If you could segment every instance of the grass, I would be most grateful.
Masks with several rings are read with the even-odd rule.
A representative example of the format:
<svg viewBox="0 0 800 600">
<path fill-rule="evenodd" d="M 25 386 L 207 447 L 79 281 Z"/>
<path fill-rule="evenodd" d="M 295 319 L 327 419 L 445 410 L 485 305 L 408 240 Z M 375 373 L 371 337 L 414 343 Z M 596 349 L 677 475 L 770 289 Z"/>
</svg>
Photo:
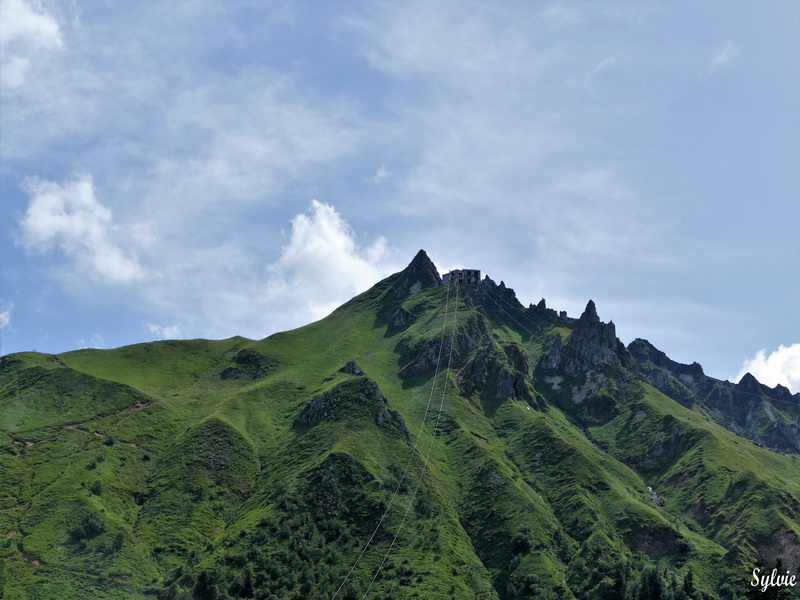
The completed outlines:
<svg viewBox="0 0 800 600">
<path fill-rule="evenodd" d="M 531 376 L 553 333 L 569 339 L 571 328 L 554 318 L 525 324 L 483 301 L 479 291 L 460 290 L 455 331 L 451 321 L 456 302 L 443 287 L 429 287 L 409 297 L 414 272 L 389 278 L 316 323 L 258 341 L 243 339 L 155 342 L 111 350 L 85 350 L 56 356 L 27 353 L 4 357 L 0 385 L 0 548 L 5 598 L 236 598 L 328 598 L 336 591 L 385 512 L 385 520 L 338 597 L 359 599 L 386 555 L 386 561 L 370 592 L 374 598 L 584 598 L 636 578 L 647 564 L 682 578 L 691 565 L 700 588 L 712 592 L 760 554 L 799 534 L 800 469 L 797 460 L 760 449 L 642 382 L 634 395 L 630 383 L 609 371 L 598 394 L 614 405 L 604 420 L 588 422 L 569 394 L 592 374 L 564 380 L 560 390 Z M 454 330 L 454 370 L 438 374 L 418 365 L 429 347 L 437 351 L 443 330 L 447 341 Z M 501 377 L 527 371 L 525 388 L 498 398 Z M 477 368 L 470 394 L 462 393 L 464 372 L 485 354 L 485 371 Z M 365 378 L 338 372 L 350 360 L 356 360 Z M 332 411 L 310 421 L 298 417 L 323 404 Z M 385 415 L 399 414 L 407 430 L 377 417 L 385 403 Z M 663 507 L 649 500 L 648 484 L 665 499 Z M 410 316 L 401 327 L 391 324 L 399 310 Z M 368 382 L 375 382 L 384 401 L 370 397 Z M 408 365 L 418 366 L 409 377 L 398 376 Z"/>
</svg>

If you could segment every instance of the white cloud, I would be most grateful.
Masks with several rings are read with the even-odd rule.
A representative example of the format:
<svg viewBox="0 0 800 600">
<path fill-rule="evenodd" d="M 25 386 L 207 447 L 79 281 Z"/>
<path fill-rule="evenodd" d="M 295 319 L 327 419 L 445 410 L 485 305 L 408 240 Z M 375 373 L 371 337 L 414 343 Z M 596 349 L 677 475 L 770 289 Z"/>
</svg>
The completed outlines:
<svg viewBox="0 0 800 600">
<path fill-rule="evenodd" d="M 100 334 L 94 333 L 88 340 L 84 339 L 78 340 L 78 347 L 81 348 L 106 349 L 106 345 L 104 340 Z"/>
<path fill-rule="evenodd" d="M 145 329 L 158 338 L 210 337 L 215 338 L 239 335 L 258 339 L 275 332 L 301 326 L 325 316 L 335 308 L 397 269 L 391 259 L 392 253 L 385 239 L 380 237 L 367 244 L 360 243 L 356 234 L 340 213 L 331 205 L 313 200 L 308 211 L 293 216 L 288 241 L 267 263 L 235 242 L 203 248 L 195 247 L 175 255 L 175 259 L 150 268 L 146 285 L 136 287 L 138 304 L 150 315 Z M 261 225 L 261 237 L 273 237 L 272 227 Z"/>
<path fill-rule="evenodd" d="M 162 153 L 150 178 L 159 204 L 165 197 L 176 198 L 183 209 L 189 197 L 193 208 L 209 204 L 262 201 L 282 190 L 290 182 L 312 169 L 351 152 L 359 139 L 347 104 L 330 99 L 323 108 L 306 99 L 292 78 L 259 72 L 241 75 L 238 79 L 221 78 L 177 93 L 171 101 L 164 119 L 169 125 L 158 141 L 171 151 Z"/>
<path fill-rule="evenodd" d="M 117 231 L 113 224 L 111 211 L 96 199 L 92 177 L 84 175 L 60 184 L 36 179 L 27 179 L 25 187 L 30 199 L 27 210 L 20 222 L 23 246 L 35 252 L 44 254 L 55 247 L 106 281 L 114 283 L 127 283 L 143 278 L 144 272 L 137 260 L 128 256 L 119 248 L 114 239 Z"/>
<path fill-rule="evenodd" d="M 795 343 L 788 346 L 780 345 L 778 349 L 767 355 L 766 349 L 759 350 L 753 358 L 745 360 L 740 371 L 735 380 L 738 381 L 748 372 L 754 376 L 758 381 L 772 387 L 780 383 L 794 393 L 800 392 L 800 343 Z"/>
<path fill-rule="evenodd" d="M 375 174 L 372 178 L 368 178 L 368 180 L 376 184 L 380 184 L 385 179 L 391 177 L 392 173 L 387 169 L 386 169 L 385 165 L 381 165 L 378 169 Z"/>
<path fill-rule="evenodd" d="M 11 303 L 9 303 L 4 306 L 3 302 L 0 299 L 0 330 L 10 327 L 11 323 L 11 317 L 14 305 Z"/>
<path fill-rule="evenodd" d="M 31 57 L 35 58 L 43 51 L 61 48 L 63 44 L 59 25 L 53 16 L 42 11 L 40 6 L 35 7 L 23 0 L 4 0 L 0 12 L 0 80 L 3 86 L 10 88 L 20 87 L 25 81 L 26 73 L 31 63 Z"/>
<path fill-rule="evenodd" d="M 538 16 L 532 12 L 510 14 L 490 3 L 472 2 L 449 3 L 420 2 L 416 3 L 373 3 L 363 14 L 342 19 L 345 27 L 355 34 L 364 56 L 374 68 L 403 81 L 419 81 L 433 88 L 454 87 L 462 94 L 479 93 L 488 86 L 500 84 L 510 77 L 524 77 L 550 61 L 553 55 L 531 39 L 530 28 Z"/>
<path fill-rule="evenodd" d="M 733 60 L 739 55 L 740 48 L 730 40 L 727 41 L 715 50 L 707 65 L 706 69 L 710 73 L 728 68 Z"/>
<path fill-rule="evenodd" d="M 366 289 L 391 272 L 387 242 L 382 236 L 365 248 L 357 243 L 354 232 L 333 206 L 313 200 L 310 207 L 310 214 L 299 214 L 292 219 L 292 230 L 290 242 L 283 248 L 280 258 L 269 267 L 269 276 L 265 296 L 271 312 L 283 312 L 296 327 L 311 318 L 317 319 L 324 316 L 340 304 Z"/>
<path fill-rule="evenodd" d="M 0 44 L 4 47 L 23 40 L 39 47 L 60 47 L 62 43 L 58 24 L 52 16 L 35 10 L 32 5 L 22 0 L 4 0 L 3 9 L 0 13 Z"/>
<path fill-rule="evenodd" d="M 180 327 L 176 325 L 164 326 L 149 323 L 145 326 L 149 332 L 157 336 L 158 339 L 162 340 L 173 339 L 177 339 L 182 337 L 182 335 Z"/>
</svg>

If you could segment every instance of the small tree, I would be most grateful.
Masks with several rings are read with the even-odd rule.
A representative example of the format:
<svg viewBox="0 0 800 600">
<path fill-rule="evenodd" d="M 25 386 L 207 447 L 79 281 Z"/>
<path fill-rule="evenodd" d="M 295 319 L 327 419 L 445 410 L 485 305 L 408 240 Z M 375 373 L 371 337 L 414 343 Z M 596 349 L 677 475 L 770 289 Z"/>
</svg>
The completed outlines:
<svg viewBox="0 0 800 600">
<path fill-rule="evenodd" d="M 112 548 L 115 553 L 121 550 L 124 544 L 125 537 L 123 532 L 119 531 L 116 535 L 112 544 Z"/>
</svg>

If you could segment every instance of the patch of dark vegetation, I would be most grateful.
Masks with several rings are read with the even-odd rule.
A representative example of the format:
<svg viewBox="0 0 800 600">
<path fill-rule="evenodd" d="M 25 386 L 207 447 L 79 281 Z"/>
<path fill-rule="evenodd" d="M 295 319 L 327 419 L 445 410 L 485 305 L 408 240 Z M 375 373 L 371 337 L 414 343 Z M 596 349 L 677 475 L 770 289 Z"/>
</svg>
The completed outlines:
<svg viewBox="0 0 800 600">
<path fill-rule="evenodd" d="M 357 376 L 339 384 L 315 397 L 301 409 L 295 420 L 297 425 L 308 426 L 313 426 L 325 421 L 331 422 L 351 417 L 357 418 L 363 412 L 362 408 L 369 407 L 373 415 L 375 424 L 381 427 L 392 427 L 400 431 L 404 436 L 408 437 L 408 431 L 402 416 L 396 411 L 389 408 L 388 400 L 384 397 L 376 383 L 367 377 Z"/>
<path fill-rule="evenodd" d="M 243 349 L 233 355 L 231 361 L 233 364 L 225 368 L 220 374 L 221 379 L 225 380 L 238 379 L 256 379 L 267 376 L 276 370 L 278 364 L 277 360 L 273 357 L 265 355 L 251 349 Z"/>
<path fill-rule="evenodd" d="M 78 525 L 69 532 L 69 538 L 71 542 L 78 543 L 95 538 L 106 531 L 104 524 L 95 515 L 87 515 L 82 519 Z"/>
</svg>

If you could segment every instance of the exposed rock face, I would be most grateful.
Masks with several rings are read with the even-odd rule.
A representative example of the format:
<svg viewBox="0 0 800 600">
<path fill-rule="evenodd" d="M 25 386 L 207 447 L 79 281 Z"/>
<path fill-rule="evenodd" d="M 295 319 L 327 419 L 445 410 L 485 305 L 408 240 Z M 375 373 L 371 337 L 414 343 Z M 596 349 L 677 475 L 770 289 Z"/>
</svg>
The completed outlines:
<svg viewBox="0 0 800 600">
<path fill-rule="evenodd" d="M 574 375 L 594 369 L 619 366 L 620 362 L 617 356 L 618 350 L 618 345 L 613 322 L 607 324 L 600 321 L 594 302 L 590 300 L 583 314 L 578 320 L 566 346 L 562 346 L 563 342 L 559 336 L 555 336 L 550 350 L 540 361 L 539 366 L 548 370 L 558 369 L 566 375 Z"/>
<path fill-rule="evenodd" d="M 615 361 L 617 347 L 615 329 L 613 322 L 606 324 L 600 321 L 594 302 L 590 300 L 581 316 L 565 350 L 564 351 L 584 367 L 601 367 L 613 365 Z M 580 365 L 573 365 L 573 369 L 580 368 Z"/>
<path fill-rule="evenodd" d="M 516 398 L 530 401 L 534 398 L 529 384 L 530 368 L 527 354 L 518 344 L 508 343 L 502 346 L 494 339 L 490 325 L 484 315 L 474 314 L 460 323 L 455 336 L 445 335 L 443 343 L 440 336 L 428 339 L 416 349 L 406 347 L 402 340 L 399 347 L 400 351 L 413 356 L 412 360 L 400 370 L 400 377 L 409 378 L 433 371 L 441 354 L 440 370 L 445 370 L 452 349 L 452 368 L 456 369 L 456 382 L 461 392 L 467 396 L 488 392 L 493 398 L 504 399 Z"/>
<path fill-rule="evenodd" d="M 324 421 L 335 421 L 348 418 L 354 413 L 361 412 L 365 409 L 371 409 L 374 416 L 375 422 L 378 426 L 386 427 L 390 426 L 399 429 L 407 438 L 408 434 L 407 428 L 401 415 L 397 412 L 389 408 L 388 401 L 383 395 L 375 382 L 364 376 L 356 376 L 355 378 L 342 383 L 312 399 L 308 404 L 301 409 L 296 418 L 295 422 L 300 425 L 307 425 L 312 426 Z M 352 360 L 346 367 L 353 371 L 361 371 Z"/>
<path fill-rule="evenodd" d="M 485 348 L 492 345 L 492 335 L 489 325 L 483 317 L 475 316 L 460 324 L 454 336 L 450 335 L 449 331 L 445 334 L 440 359 L 446 363 L 450 355 L 452 345 L 452 365 L 460 366 L 474 352 L 481 348 Z M 405 366 L 401 370 L 399 374 L 401 378 L 407 378 L 419 375 L 434 370 L 439 356 L 441 337 L 437 336 L 426 340 L 419 348 L 408 348 L 406 340 L 400 342 L 399 349 L 402 353 L 415 355 L 413 359 Z"/>
<path fill-rule="evenodd" d="M 508 310 L 515 309 L 524 312 L 525 308 L 518 300 L 515 292 L 512 288 L 508 288 L 502 280 L 498 286 L 487 274 L 481 284 L 485 293 L 484 297 L 491 307 L 504 314 L 508 314 Z"/>
<path fill-rule="evenodd" d="M 482 388 L 486 381 L 488 376 L 487 366 L 488 352 L 486 349 L 480 349 L 460 372 L 457 377 L 457 383 L 462 393 L 467 396 L 471 395 Z"/>
<path fill-rule="evenodd" d="M 540 359 L 539 366 L 545 370 L 554 370 L 561 364 L 563 348 L 563 341 L 561 335 L 555 334 L 545 341 L 545 345 L 550 344 L 550 350 Z"/>
<path fill-rule="evenodd" d="M 403 308 L 401 306 L 392 317 L 389 323 L 390 327 L 397 329 L 405 329 L 409 326 L 414 323 L 415 319 L 413 315 Z"/>
<path fill-rule="evenodd" d="M 526 384 L 526 378 L 521 372 L 513 370 L 506 365 L 500 364 L 496 370 L 494 378 L 496 383 L 494 393 L 495 398 L 502 399 L 516 398 L 525 399 L 529 399 L 531 395 Z"/>
<path fill-rule="evenodd" d="M 365 376 L 365 374 L 360 368 L 355 360 L 351 360 L 339 370 L 339 372 L 356 376 Z"/>
<path fill-rule="evenodd" d="M 747 372 L 741 379 L 738 384 L 739 390 L 746 393 L 759 395 L 759 394 L 770 391 L 768 387 L 760 383 L 751 373 Z"/>
<path fill-rule="evenodd" d="M 640 339 L 636 339 L 627 347 L 633 357 L 640 363 L 650 362 L 654 365 L 668 372 L 676 377 L 685 385 L 690 389 L 694 389 L 696 383 L 700 382 L 705 376 L 701 365 L 694 361 L 691 365 L 686 365 L 678 363 L 668 358 L 666 354 L 652 346 L 647 340 Z"/>
<path fill-rule="evenodd" d="M 562 408 L 581 419 L 584 423 L 603 423 L 618 413 L 618 399 L 625 398 L 631 368 L 636 366 L 632 358 L 621 342 L 617 339 L 613 322 L 603 323 L 598 316 L 594 302 L 590 300 L 580 318 L 576 320 L 563 317 L 559 319 L 571 322 L 573 329 L 566 343 L 558 331 L 545 340 L 545 347 L 549 344 L 549 350 L 540 358 L 536 368 L 537 373 L 559 396 Z"/>
<path fill-rule="evenodd" d="M 715 379 L 704 374 L 702 367 L 696 362 L 689 365 L 678 363 L 670 359 L 646 340 L 636 339 L 628 346 L 630 353 L 639 364 L 650 384 L 687 407 L 704 406 L 713 419 L 733 432 L 772 449 L 787 452 L 800 453 L 800 394 L 792 395 L 783 385 L 772 388 L 762 384 L 750 373 L 745 374 L 738 384 Z"/>
<path fill-rule="evenodd" d="M 411 262 L 404 270 L 399 273 L 397 280 L 387 294 L 387 298 L 394 301 L 402 301 L 417 294 L 424 289 L 434 286 L 440 285 L 442 281 L 437 269 L 424 250 L 420 250 Z"/>
</svg>

